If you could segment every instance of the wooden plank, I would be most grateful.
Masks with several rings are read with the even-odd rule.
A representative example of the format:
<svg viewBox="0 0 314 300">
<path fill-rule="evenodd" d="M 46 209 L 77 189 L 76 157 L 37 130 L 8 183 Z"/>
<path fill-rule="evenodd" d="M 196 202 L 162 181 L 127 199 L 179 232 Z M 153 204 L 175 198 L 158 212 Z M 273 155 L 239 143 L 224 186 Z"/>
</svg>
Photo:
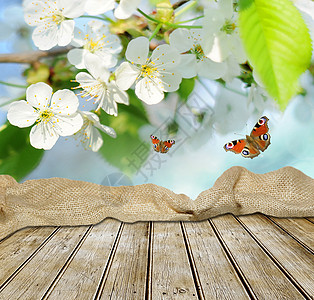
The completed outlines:
<svg viewBox="0 0 314 300">
<path fill-rule="evenodd" d="M 1 299 L 17 299 L 21 298 L 26 299 L 41 299 L 42 296 L 53 281 L 62 267 L 66 262 L 75 247 L 87 231 L 87 227 L 64 227 L 59 230 L 32 259 L 14 278 L 4 289 L 1 293 Z"/>
<path fill-rule="evenodd" d="M 239 223 L 232 215 L 225 215 L 220 217 L 212 219 L 211 222 L 221 241 L 233 260 L 235 264 L 240 270 L 245 279 L 246 284 L 250 287 L 250 292 L 252 293 L 252 297 L 258 299 L 304 299 L 297 289 L 266 254 L 250 235 Z"/>
<path fill-rule="evenodd" d="M 249 296 L 235 270 L 231 264 L 208 221 L 202 222 L 186 222 L 182 224 L 187 235 L 188 243 L 201 286 L 204 298 L 209 299 L 249 299 Z"/>
<path fill-rule="evenodd" d="M 125 223 L 122 233 L 110 266 L 106 273 L 100 286 L 98 295 L 96 295 L 96 299 L 145 299 L 146 286 L 149 237 L 149 222 L 136 222 L 138 223 L 131 224 Z"/>
<path fill-rule="evenodd" d="M 56 227 L 33 227 L 20 230 L 6 239 L 0 243 L 0 265 L 2 266 L 0 269 L 0 291 L 6 283 L 7 284 L 10 279 L 18 272 L 18 269 L 23 267 L 23 264 L 27 263 L 39 248 L 46 242 L 48 237 L 56 230 Z"/>
<path fill-rule="evenodd" d="M 58 274 L 60 278 L 50 287 L 45 296 L 45 297 L 49 296 L 49 299 L 92 299 L 96 293 L 98 285 L 110 255 L 111 250 L 122 222 L 110 219 L 106 219 L 106 220 L 95 226 L 91 231 L 71 262 L 69 264 L 62 274 Z"/>
<path fill-rule="evenodd" d="M 149 299 L 197 299 L 198 297 L 196 288 L 184 241 L 180 223 L 176 222 L 153 222 L 152 247 L 151 252 L 152 254 L 150 263 L 151 267 L 151 272 L 149 275 L 149 289 L 151 294 Z"/>
<path fill-rule="evenodd" d="M 278 218 L 270 217 L 270 219 L 280 226 L 280 227 L 286 231 L 301 243 L 302 243 L 313 251 L 314 249 L 314 224 L 304 218 Z"/>
<path fill-rule="evenodd" d="M 314 297 L 314 256 L 307 250 L 285 232 L 276 226 L 269 220 L 265 217 L 261 215 L 253 215 L 249 216 L 239 217 L 240 220 L 248 229 L 265 249 L 271 257 L 279 263 L 283 268 L 283 270 L 290 279 L 293 282 L 309 297 Z"/>
</svg>

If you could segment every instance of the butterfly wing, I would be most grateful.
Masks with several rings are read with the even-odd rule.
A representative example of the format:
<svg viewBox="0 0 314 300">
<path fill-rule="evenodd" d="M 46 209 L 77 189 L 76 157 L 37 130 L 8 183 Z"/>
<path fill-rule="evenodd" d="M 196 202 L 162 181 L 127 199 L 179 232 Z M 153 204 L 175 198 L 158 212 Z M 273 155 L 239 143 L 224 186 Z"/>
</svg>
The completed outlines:
<svg viewBox="0 0 314 300">
<path fill-rule="evenodd" d="M 167 153 L 171 147 L 175 144 L 175 141 L 173 140 L 166 140 L 168 141 L 161 142 L 161 148 L 160 152 L 163 153 Z"/>
<path fill-rule="evenodd" d="M 153 144 L 153 148 L 156 152 L 160 152 L 161 146 L 161 142 L 156 136 L 152 135 L 150 136 Z"/>
<path fill-rule="evenodd" d="M 250 136 L 254 141 L 254 142 L 257 146 L 259 150 L 264 151 L 265 151 L 270 144 L 270 134 L 268 133 L 269 129 L 267 124 L 269 119 L 265 116 L 262 116 L 255 125 L 250 135 Z"/>
<path fill-rule="evenodd" d="M 240 152 L 242 156 L 248 158 L 253 158 L 259 155 L 260 154 L 259 150 L 254 147 L 251 143 L 249 143 L 247 139 L 241 139 L 239 140 L 235 140 L 224 145 L 225 152 L 226 151 L 231 151 L 237 154 L 240 154 Z"/>
</svg>

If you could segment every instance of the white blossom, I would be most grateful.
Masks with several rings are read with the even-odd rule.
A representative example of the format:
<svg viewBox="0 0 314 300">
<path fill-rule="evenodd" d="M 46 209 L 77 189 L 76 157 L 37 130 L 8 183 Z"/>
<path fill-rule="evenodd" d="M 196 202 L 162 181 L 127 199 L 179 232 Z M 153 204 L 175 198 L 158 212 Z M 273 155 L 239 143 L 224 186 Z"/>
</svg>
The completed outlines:
<svg viewBox="0 0 314 300">
<path fill-rule="evenodd" d="M 102 22 L 97 20 L 89 21 L 87 28 L 85 32 L 75 27 L 74 33 L 74 37 L 71 43 L 76 47 L 82 47 L 82 49 L 74 49 L 70 50 L 67 56 L 70 63 L 74 65 L 77 68 L 81 69 L 85 67 L 84 59 L 87 53 L 90 53 L 96 57 L 94 58 L 98 58 L 100 64 L 104 64 L 108 68 L 114 67 L 117 63 L 118 59 L 117 58 L 118 54 L 121 52 L 122 48 L 119 38 L 115 35 L 110 33 L 108 27 Z"/>
<path fill-rule="evenodd" d="M 97 115 L 91 112 L 87 111 L 80 111 L 80 113 L 83 118 L 83 125 L 79 131 L 74 134 L 75 138 L 79 138 L 85 149 L 88 149 L 94 152 L 96 152 L 100 149 L 103 144 L 103 140 L 99 130 L 105 133 L 114 138 L 117 136 L 113 128 L 106 126 L 101 124 Z"/>
<path fill-rule="evenodd" d="M 210 51 L 207 56 L 214 61 L 218 62 L 222 62 L 226 60 L 230 55 L 233 55 L 238 63 L 243 63 L 246 61 L 246 57 L 238 31 L 237 24 L 237 13 L 233 11 L 233 0 L 221 0 L 217 3 L 212 3 L 211 7 L 204 10 L 203 28 L 205 36 L 209 39 L 213 39 L 212 47 Z"/>
<path fill-rule="evenodd" d="M 26 22 L 31 26 L 37 26 L 33 32 L 32 37 L 35 44 L 40 50 L 47 50 L 57 45 L 62 46 L 68 45 L 71 41 L 73 34 L 75 23 L 73 19 L 82 15 L 84 11 L 85 0 L 75 0 L 71 1 L 65 0 L 34 0 L 26 5 L 24 9 L 24 17 Z"/>
<path fill-rule="evenodd" d="M 187 30 L 189 29 L 180 28 L 173 31 L 169 37 L 170 45 L 175 47 L 181 53 L 181 61 L 178 67 L 181 73 L 183 78 L 190 78 L 194 77 L 198 75 L 206 77 L 210 79 L 217 79 L 223 76 L 226 72 L 226 64 L 214 62 L 205 55 L 212 46 L 211 40 L 203 37 L 203 30 L 199 29 Z"/>
<path fill-rule="evenodd" d="M 115 72 L 117 85 L 123 90 L 129 89 L 135 81 L 135 92 L 138 98 L 148 104 L 155 104 L 160 102 L 164 97 L 164 92 L 172 92 L 177 90 L 182 79 L 181 75 L 177 70 L 178 64 L 180 60 L 180 56 L 176 49 L 166 44 L 158 46 L 152 53 L 152 54 L 149 58 L 149 40 L 144 37 L 139 37 L 129 42 L 125 55 L 128 62 L 123 62 Z"/>
<path fill-rule="evenodd" d="M 79 104 L 77 96 L 71 91 L 66 89 L 57 91 L 53 94 L 51 86 L 41 82 L 29 86 L 26 91 L 26 101 L 24 100 L 14 102 L 10 105 L 7 116 L 10 123 L 21 128 L 31 126 L 35 123 L 30 132 L 30 142 L 33 147 L 48 150 L 52 148 L 60 136 L 68 136 L 72 135 L 80 129 L 83 123 L 82 117 L 77 111 L 78 106 Z"/>
<path fill-rule="evenodd" d="M 88 54 L 86 57 L 86 67 L 89 73 L 83 72 L 78 73 L 76 77 L 76 81 L 80 84 L 77 88 L 81 88 L 84 90 L 79 94 L 83 98 L 89 97 L 85 101 L 94 100 L 98 105 L 97 110 L 101 108 L 107 113 L 111 115 L 117 116 L 118 112 L 117 103 L 121 103 L 127 105 L 129 104 L 129 99 L 127 93 L 119 89 L 116 84 L 114 80 L 109 82 L 110 73 L 106 67 L 102 64 L 92 55 Z"/>
</svg>

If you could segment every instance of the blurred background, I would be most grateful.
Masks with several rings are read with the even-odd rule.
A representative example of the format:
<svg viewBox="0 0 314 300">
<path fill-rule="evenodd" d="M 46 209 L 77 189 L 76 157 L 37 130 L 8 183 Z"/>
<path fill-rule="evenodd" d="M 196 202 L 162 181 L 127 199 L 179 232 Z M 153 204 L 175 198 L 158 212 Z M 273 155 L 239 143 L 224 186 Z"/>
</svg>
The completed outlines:
<svg viewBox="0 0 314 300">
<path fill-rule="evenodd" d="M 137 99 L 132 91 L 129 94 L 131 103 L 129 107 L 119 106 L 119 117 L 101 116 L 101 122 L 114 128 L 118 136 L 116 140 L 104 135 L 104 144 L 98 153 L 84 149 L 78 140 L 72 137 L 60 138 L 55 146 L 49 151 L 43 151 L 32 148 L 28 139 L 29 129 L 20 129 L 7 126 L 6 117 L 8 106 L 15 99 L 25 99 L 25 88 L 21 88 L 0 84 L 0 173 L 12 175 L 21 182 L 29 179 L 62 177 L 108 185 L 124 185 L 154 183 L 168 188 L 178 193 L 184 193 L 194 198 L 202 191 L 212 186 L 217 178 L 226 170 L 233 166 L 243 166 L 255 173 L 264 173 L 286 166 L 292 166 L 314 178 L 314 86 L 313 63 L 311 68 L 300 77 L 300 93 L 292 99 L 284 112 L 280 111 L 274 101 L 254 88 L 237 79 L 227 84 L 202 78 L 184 80 L 178 92 L 169 94 L 161 103 L 151 106 L 145 105 Z M 0 1 L 0 54 L 37 50 L 31 39 L 32 28 L 24 23 L 21 0 Z M 57 87 L 67 81 L 71 87 L 70 79 L 74 79 L 65 57 L 57 62 L 49 60 L 35 66 L 25 64 L 1 63 L 0 81 L 22 85 L 27 85 L 45 76 L 54 82 Z M 267 150 L 254 159 L 248 159 L 222 149 L 225 143 L 241 138 L 250 133 L 258 119 L 264 115 L 268 117 L 271 139 L 271 144 Z M 174 139 L 176 143 L 167 154 L 156 153 L 152 148 L 151 133 L 163 140 Z M 82 100 L 80 109 L 92 109 L 93 105 Z M 52 64 L 59 69 L 52 74 L 51 69 Z"/>
</svg>

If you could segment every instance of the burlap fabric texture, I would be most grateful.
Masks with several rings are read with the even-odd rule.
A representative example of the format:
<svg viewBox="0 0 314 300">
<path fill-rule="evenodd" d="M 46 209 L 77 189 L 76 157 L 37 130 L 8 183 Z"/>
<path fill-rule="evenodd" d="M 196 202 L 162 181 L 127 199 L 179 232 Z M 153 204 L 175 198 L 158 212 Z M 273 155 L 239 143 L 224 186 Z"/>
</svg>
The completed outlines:
<svg viewBox="0 0 314 300">
<path fill-rule="evenodd" d="M 96 224 L 109 217 L 128 222 L 155 220 L 164 221 L 197 221 L 228 213 L 239 215 L 249 214 L 259 212 L 278 217 L 299 217 L 314 216 L 314 180 L 295 168 L 287 167 L 264 174 L 255 174 L 242 167 L 232 167 L 218 178 L 213 187 L 200 193 L 196 200 L 192 200 L 184 194 L 177 194 L 166 188 L 152 184 L 146 184 L 134 186 L 108 187 L 91 183 L 59 178 L 32 180 L 19 184 L 9 175 L 0 175 L 0 239 L 21 228 L 29 226 L 62 225 L 85 225 Z"/>
</svg>

